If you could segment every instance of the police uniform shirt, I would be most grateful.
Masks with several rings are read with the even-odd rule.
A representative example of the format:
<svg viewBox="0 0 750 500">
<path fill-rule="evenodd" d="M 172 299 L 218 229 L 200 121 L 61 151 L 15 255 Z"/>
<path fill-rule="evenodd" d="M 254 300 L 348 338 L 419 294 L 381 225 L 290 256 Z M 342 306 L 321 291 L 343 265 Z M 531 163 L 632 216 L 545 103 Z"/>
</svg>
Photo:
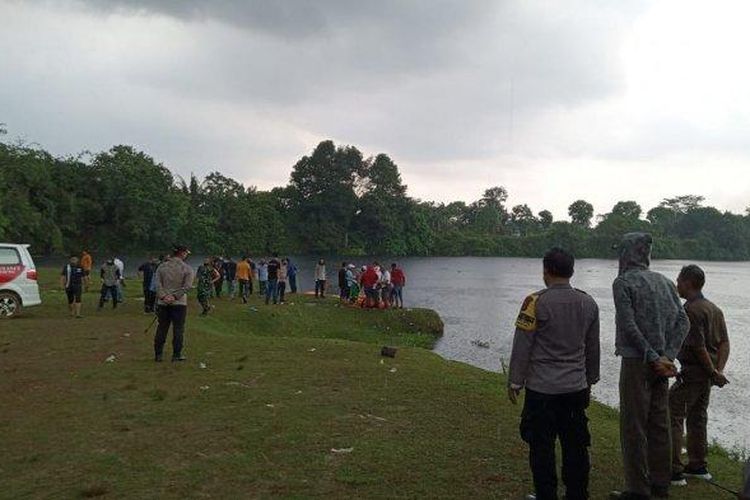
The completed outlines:
<svg viewBox="0 0 750 500">
<path fill-rule="evenodd" d="M 599 380 L 600 343 L 599 334 L 599 311 L 596 302 L 588 295 L 565 284 L 558 284 L 526 297 L 517 319 L 509 370 L 509 383 L 516 387 L 526 387 L 534 391 L 547 394 L 561 394 L 581 391 Z"/>
</svg>

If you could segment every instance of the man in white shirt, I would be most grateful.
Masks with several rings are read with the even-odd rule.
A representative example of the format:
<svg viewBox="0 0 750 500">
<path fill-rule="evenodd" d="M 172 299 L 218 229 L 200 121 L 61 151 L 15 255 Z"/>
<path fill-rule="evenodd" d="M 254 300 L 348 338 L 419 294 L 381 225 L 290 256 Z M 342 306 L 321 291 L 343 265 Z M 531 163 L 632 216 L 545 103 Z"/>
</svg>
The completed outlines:
<svg viewBox="0 0 750 500">
<path fill-rule="evenodd" d="M 114 264 L 120 273 L 120 279 L 117 284 L 117 295 L 116 299 L 118 303 L 124 302 L 124 276 L 125 278 L 124 269 L 124 262 L 118 257 L 114 257 Z"/>
<path fill-rule="evenodd" d="M 382 267 L 379 281 L 379 285 L 381 296 L 381 301 L 386 307 L 390 307 L 391 293 L 392 292 L 391 277 L 390 273 L 386 267 Z"/>
</svg>

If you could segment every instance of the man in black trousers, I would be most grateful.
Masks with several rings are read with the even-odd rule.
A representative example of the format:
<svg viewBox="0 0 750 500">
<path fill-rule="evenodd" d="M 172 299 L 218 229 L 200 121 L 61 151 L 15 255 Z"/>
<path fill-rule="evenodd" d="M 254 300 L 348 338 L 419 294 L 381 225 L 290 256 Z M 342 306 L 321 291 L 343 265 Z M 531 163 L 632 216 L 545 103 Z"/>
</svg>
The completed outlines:
<svg viewBox="0 0 750 500">
<path fill-rule="evenodd" d="M 190 252 L 184 245 L 176 245 L 173 250 L 172 256 L 159 266 L 156 272 L 156 285 L 158 325 L 154 341 L 155 361 L 160 363 L 163 359 L 163 348 L 171 325 L 173 329 L 173 346 L 172 361 L 183 361 L 187 358 L 182 354 L 184 330 L 187 311 L 187 293 L 192 286 L 194 274 L 193 270 L 185 261 Z"/>
<path fill-rule="evenodd" d="M 153 313 L 155 309 L 156 294 L 151 285 L 156 270 L 159 264 L 157 258 L 151 257 L 148 261 L 139 266 L 138 273 L 142 280 L 142 285 L 144 300 L 144 313 Z"/>
<path fill-rule="evenodd" d="M 584 500 L 589 498 L 588 491 L 590 464 L 589 455 L 590 437 L 585 409 L 589 406 L 591 386 L 599 381 L 600 366 L 599 310 L 596 302 L 584 292 L 572 288 L 569 281 L 574 272 L 574 257 L 563 249 L 553 248 L 545 254 L 543 262 L 543 278 L 547 288 L 526 297 L 517 320 L 508 378 L 508 393 L 510 401 L 515 404 L 521 390 L 525 388 L 525 398 L 520 429 L 522 439 L 530 445 L 529 458 L 536 493 L 526 498 L 541 500 L 558 500 L 555 448 L 556 439 L 560 440 L 562 451 L 562 480 L 566 486 L 566 500 Z"/>
</svg>

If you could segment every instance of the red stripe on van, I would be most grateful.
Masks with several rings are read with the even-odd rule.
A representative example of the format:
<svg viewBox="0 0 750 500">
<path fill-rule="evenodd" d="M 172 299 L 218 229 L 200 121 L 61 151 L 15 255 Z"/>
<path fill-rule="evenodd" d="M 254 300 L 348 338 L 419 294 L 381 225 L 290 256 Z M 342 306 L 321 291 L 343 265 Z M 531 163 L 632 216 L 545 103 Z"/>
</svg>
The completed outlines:
<svg viewBox="0 0 750 500">
<path fill-rule="evenodd" d="M 24 272 L 25 266 L 19 264 L 17 265 L 0 265 L 0 284 L 8 283 L 16 279 Z"/>
</svg>

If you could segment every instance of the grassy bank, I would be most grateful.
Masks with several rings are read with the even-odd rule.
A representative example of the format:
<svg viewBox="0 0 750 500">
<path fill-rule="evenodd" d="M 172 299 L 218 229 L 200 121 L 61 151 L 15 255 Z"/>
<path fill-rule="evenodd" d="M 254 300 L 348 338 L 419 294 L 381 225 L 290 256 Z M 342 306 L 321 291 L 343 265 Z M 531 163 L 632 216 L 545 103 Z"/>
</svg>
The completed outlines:
<svg viewBox="0 0 750 500">
<path fill-rule="evenodd" d="M 67 319 L 63 295 L 45 286 L 45 306 L 28 310 L 22 318 L 0 324 L 0 497 L 221 498 L 324 496 L 328 497 L 519 498 L 531 489 L 525 449 L 516 432 L 520 410 L 505 401 L 502 376 L 459 363 L 446 361 L 428 350 L 440 329 L 439 318 L 429 311 L 364 311 L 338 307 L 334 298 L 323 301 L 297 295 L 290 305 L 266 308 L 256 297 L 251 307 L 221 300 L 212 318 L 199 318 L 194 304 L 188 322 L 186 364 L 152 363 L 151 337 L 143 332 L 151 318 L 142 314 L 132 286 L 124 308 L 94 313 L 95 294 L 86 294 L 84 320 Z M 593 441 L 592 498 L 600 498 L 621 483 L 616 412 L 595 404 L 590 412 Z M 719 482 L 738 487 L 739 466 L 715 451 L 710 462 Z M 693 483 L 678 496 L 687 499 L 725 498 L 706 484 Z M 383 343 L 401 346 L 395 360 L 379 357 Z M 41 271 L 44 284 L 54 283 L 54 271 Z M 104 361 L 114 352 L 114 362 Z"/>
</svg>

